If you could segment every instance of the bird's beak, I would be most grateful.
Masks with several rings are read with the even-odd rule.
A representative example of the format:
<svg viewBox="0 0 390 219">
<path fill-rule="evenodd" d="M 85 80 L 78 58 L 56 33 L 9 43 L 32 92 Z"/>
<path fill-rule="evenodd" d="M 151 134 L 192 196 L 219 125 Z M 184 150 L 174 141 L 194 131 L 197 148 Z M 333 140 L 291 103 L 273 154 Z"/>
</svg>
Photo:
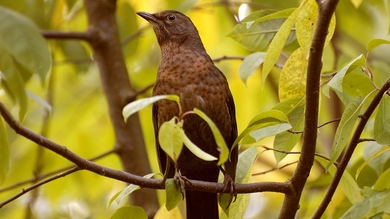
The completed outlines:
<svg viewBox="0 0 390 219">
<path fill-rule="evenodd" d="M 157 21 L 157 19 L 154 15 L 147 12 L 137 12 L 137 14 L 149 22 L 153 22 L 156 23 Z"/>
</svg>

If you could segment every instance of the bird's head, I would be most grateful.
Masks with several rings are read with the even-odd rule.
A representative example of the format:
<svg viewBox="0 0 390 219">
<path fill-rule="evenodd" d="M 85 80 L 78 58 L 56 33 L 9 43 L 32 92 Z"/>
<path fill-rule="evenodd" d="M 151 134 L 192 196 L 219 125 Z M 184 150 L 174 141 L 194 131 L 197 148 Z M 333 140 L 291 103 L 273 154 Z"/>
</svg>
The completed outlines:
<svg viewBox="0 0 390 219">
<path fill-rule="evenodd" d="M 172 10 L 167 10 L 152 14 L 145 12 L 137 12 L 137 14 L 146 20 L 151 24 L 153 28 L 160 46 L 163 47 L 167 43 L 172 43 L 184 46 L 188 44 L 188 46 L 199 46 L 199 42 L 202 46 L 200 47 L 203 48 L 198 32 L 196 28 L 190 19 L 185 15 L 180 12 Z"/>
</svg>

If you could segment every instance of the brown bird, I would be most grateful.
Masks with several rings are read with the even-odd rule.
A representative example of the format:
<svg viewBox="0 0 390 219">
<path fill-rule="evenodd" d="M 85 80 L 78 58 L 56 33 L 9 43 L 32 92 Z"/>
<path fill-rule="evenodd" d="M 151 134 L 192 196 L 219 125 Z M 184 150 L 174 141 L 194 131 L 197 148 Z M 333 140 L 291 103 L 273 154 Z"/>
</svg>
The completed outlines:
<svg viewBox="0 0 390 219">
<path fill-rule="evenodd" d="M 142 12 L 137 12 L 138 15 L 145 19 L 152 25 L 162 52 L 162 59 L 158 71 L 157 79 L 153 91 L 153 95 L 175 94 L 179 96 L 183 112 L 191 111 L 196 107 L 208 115 L 217 126 L 230 149 L 237 136 L 237 130 L 234 101 L 224 74 L 215 66 L 212 60 L 206 52 L 196 28 L 190 19 L 182 13 L 172 10 L 168 10 L 153 14 Z M 182 175 L 189 179 L 214 182 L 218 181 L 219 168 L 215 162 L 201 160 L 184 147 L 178 159 L 177 165 Z M 195 114 L 190 114 L 185 116 L 183 128 L 189 139 L 204 151 L 218 158 L 219 152 L 211 130 L 205 121 Z M 187 219 L 211 219 L 219 217 L 218 211 L 217 194 L 211 193 L 186 190 L 186 197 Z M 153 104 L 153 121 L 159 161 L 161 171 L 165 171 L 167 156 L 159 146 L 158 139 L 158 131 L 161 125 L 175 116 L 179 116 L 179 110 L 176 102 L 165 100 Z M 230 156 L 230 160 L 225 163 L 225 171 L 234 181 L 238 154 L 236 146 Z M 174 165 L 172 164 L 167 177 L 174 177 Z"/>
</svg>

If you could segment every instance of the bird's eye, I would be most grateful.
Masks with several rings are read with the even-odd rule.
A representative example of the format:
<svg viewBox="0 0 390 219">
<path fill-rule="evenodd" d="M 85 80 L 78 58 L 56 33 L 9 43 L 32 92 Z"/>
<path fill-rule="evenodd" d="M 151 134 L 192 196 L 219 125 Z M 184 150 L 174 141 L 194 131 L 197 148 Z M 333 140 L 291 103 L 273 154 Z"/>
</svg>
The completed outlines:
<svg viewBox="0 0 390 219">
<path fill-rule="evenodd" d="M 171 14 L 172 15 L 168 15 L 167 18 L 167 19 L 171 21 L 175 19 L 176 18 L 175 15 Z"/>
</svg>

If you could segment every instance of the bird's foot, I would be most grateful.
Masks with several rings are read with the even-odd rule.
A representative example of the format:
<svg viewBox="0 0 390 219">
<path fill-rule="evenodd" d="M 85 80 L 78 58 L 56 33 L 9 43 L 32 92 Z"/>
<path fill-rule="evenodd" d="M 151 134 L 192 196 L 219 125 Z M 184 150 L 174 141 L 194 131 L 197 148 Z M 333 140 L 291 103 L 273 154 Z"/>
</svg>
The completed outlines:
<svg viewBox="0 0 390 219">
<path fill-rule="evenodd" d="M 186 182 L 190 181 L 178 171 L 175 171 L 174 179 L 177 186 L 178 185 L 180 187 L 180 191 L 182 195 L 183 200 L 185 196 L 185 182 Z"/>
<path fill-rule="evenodd" d="M 226 209 L 229 208 L 230 204 L 234 201 L 236 201 L 237 197 L 237 193 L 235 187 L 234 181 L 230 175 L 225 171 L 221 168 L 222 172 L 224 175 L 224 180 L 223 184 L 225 185 L 223 191 L 223 193 L 228 193 L 229 191 L 230 195 L 228 201 L 228 203 L 226 207 Z M 222 195 L 220 196 L 220 200 L 221 202 Z"/>
</svg>

